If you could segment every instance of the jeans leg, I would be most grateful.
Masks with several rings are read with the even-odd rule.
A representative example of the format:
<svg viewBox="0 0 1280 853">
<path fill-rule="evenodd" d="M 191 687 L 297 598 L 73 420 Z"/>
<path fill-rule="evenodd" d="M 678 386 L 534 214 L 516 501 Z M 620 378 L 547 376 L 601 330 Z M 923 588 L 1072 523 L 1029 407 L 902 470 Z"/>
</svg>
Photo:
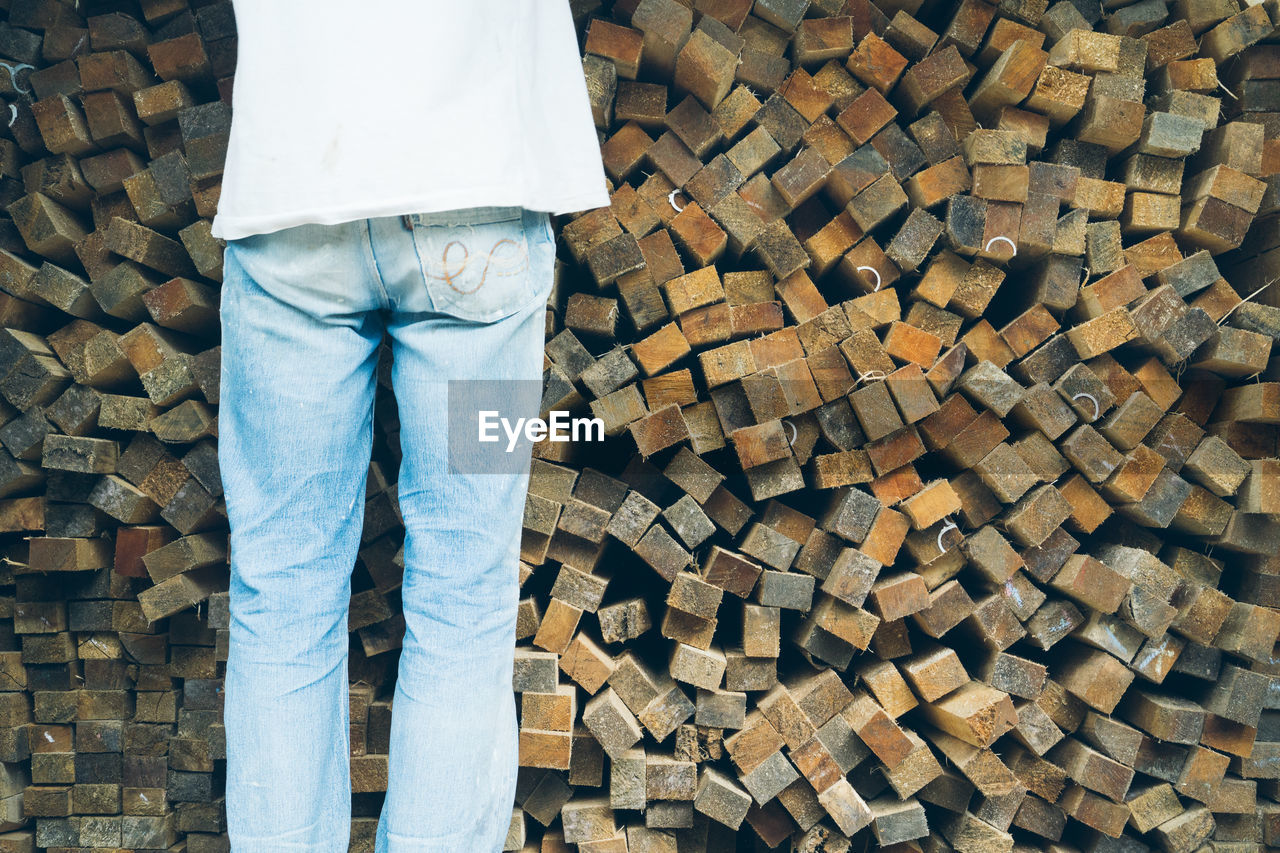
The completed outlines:
<svg viewBox="0 0 1280 853">
<path fill-rule="evenodd" d="M 227 743 L 226 807 L 233 853 L 346 853 L 351 813 L 348 701 L 348 613 L 352 572 L 362 531 L 365 487 L 371 448 L 377 348 L 383 332 L 379 315 L 358 306 L 361 290 L 370 290 L 353 230 L 311 228 L 228 242 L 222 297 L 222 369 L 218 451 L 231 534 L 230 627 L 224 714 Z M 350 292 L 336 299 L 323 291 L 345 275 Z"/>
<path fill-rule="evenodd" d="M 400 412 L 402 457 L 398 496 L 406 528 L 403 604 L 406 627 L 392 712 L 388 791 L 378 828 L 377 853 L 496 853 L 502 849 L 514 803 L 518 750 L 518 735 L 512 679 L 518 597 L 518 545 L 528 478 L 528 448 L 524 450 L 522 473 L 464 475 L 447 470 L 447 381 L 465 379 L 515 379 L 537 382 L 541 377 L 545 295 L 551 284 L 550 248 L 537 251 L 532 273 L 543 277 L 543 301 L 489 324 L 467 322 L 437 313 L 400 313 L 388 323 L 393 349 L 392 381 Z"/>
</svg>

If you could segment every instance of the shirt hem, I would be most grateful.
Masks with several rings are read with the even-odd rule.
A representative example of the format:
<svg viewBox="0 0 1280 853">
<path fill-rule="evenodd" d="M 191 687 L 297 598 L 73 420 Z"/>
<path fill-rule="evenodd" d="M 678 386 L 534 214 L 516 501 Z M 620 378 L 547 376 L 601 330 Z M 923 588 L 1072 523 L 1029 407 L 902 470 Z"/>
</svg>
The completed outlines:
<svg viewBox="0 0 1280 853">
<path fill-rule="evenodd" d="M 514 198 L 506 187 L 490 193 L 472 188 L 460 193 L 436 195 L 429 198 L 417 197 L 396 202 L 364 205 L 350 205 L 339 208 L 297 210 L 268 216 L 227 216 L 217 212 L 211 224 L 211 235 L 216 238 L 230 240 L 271 232 L 302 224 L 339 224 L 359 219 L 423 212 L 435 212 L 463 207 L 515 205 L 559 215 L 609 206 L 611 202 L 607 189 L 603 186 L 597 191 L 542 200 Z"/>
</svg>

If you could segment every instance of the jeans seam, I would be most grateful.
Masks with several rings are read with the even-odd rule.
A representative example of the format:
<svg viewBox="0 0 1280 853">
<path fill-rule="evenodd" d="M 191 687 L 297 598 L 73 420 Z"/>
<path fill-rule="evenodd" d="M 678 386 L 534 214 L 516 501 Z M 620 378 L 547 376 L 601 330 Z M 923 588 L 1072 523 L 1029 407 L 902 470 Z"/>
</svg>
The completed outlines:
<svg viewBox="0 0 1280 853">
<path fill-rule="evenodd" d="M 419 268 L 419 272 L 422 278 L 422 285 L 423 291 L 433 312 L 438 312 L 436 301 L 432 295 L 427 276 L 426 264 L 425 264 L 419 247 L 416 228 L 418 227 L 414 225 L 409 228 L 409 239 Z"/>
<path fill-rule="evenodd" d="M 367 218 L 363 221 L 365 226 L 364 233 L 365 241 L 374 272 L 374 277 L 381 295 L 382 308 L 391 309 L 391 299 L 383 281 L 380 267 L 374 250 L 372 238 L 372 224 L 371 219 Z"/>
</svg>

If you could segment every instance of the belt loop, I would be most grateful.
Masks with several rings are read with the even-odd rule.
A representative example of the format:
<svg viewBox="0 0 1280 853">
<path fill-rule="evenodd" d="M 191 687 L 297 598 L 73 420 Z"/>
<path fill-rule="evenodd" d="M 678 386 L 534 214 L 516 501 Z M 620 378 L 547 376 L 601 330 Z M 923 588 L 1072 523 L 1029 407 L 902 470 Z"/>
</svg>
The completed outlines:
<svg viewBox="0 0 1280 853">
<path fill-rule="evenodd" d="M 412 221 L 409 214 L 406 213 L 401 215 L 402 224 L 406 230 L 412 230 Z"/>
</svg>

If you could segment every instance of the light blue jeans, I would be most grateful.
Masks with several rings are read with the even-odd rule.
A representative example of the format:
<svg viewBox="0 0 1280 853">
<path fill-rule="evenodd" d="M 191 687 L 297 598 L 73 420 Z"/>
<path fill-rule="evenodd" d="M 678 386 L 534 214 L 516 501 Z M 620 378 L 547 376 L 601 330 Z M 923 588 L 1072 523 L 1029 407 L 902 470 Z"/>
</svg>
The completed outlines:
<svg viewBox="0 0 1280 853">
<path fill-rule="evenodd" d="M 231 562 L 229 655 L 226 666 L 224 718 L 227 744 L 226 806 L 232 853 L 346 853 L 350 829 L 348 622 L 351 577 L 361 536 L 372 435 L 378 346 L 385 332 L 390 335 L 402 454 L 397 493 L 406 535 L 402 599 L 406 628 L 393 700 L 388 789 L 377 832 L 377 853 L 499 852 L 509 825 L 517 771 L 517 728 L 512 679 L 518 595 L 518 545 L 528 474 L 527 446 L 519 474 L 457 474 L 446 469 L 446 381 L 480 379 L 541 380 L 545 304 L 552 284 L 554 241 L 548 214 L 515 207 L 378 217 L 331 225 L 307 224 L 227 242 L 221 296 L 221 390 L 218 452 L 230 529 Z"/>
</svg>

